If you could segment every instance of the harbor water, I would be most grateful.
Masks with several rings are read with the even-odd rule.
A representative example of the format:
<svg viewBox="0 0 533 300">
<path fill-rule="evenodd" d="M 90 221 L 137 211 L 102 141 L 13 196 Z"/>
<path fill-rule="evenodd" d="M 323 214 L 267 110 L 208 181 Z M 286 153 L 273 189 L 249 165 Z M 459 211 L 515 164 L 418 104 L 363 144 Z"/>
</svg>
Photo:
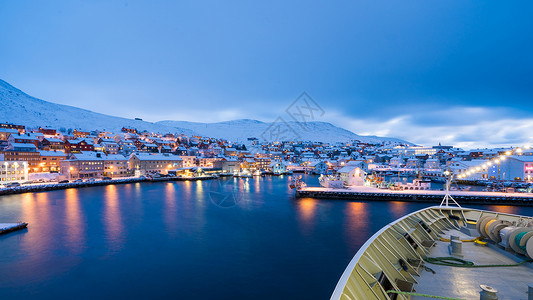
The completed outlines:
<svg viewBox="0 0 533 300">
<path fill-rule="evenodd" d="M 248 178 L 227 178 L 207 181 L 185 182 L 137 183 L 0 196 L 0 222 L 29 222 L 28 228 L 0 236 L 0 299 L 124 299 L 173 298 L 188 299 L 328 299 L 346 266 L 362 244 L 384 225 L 406 214 L 437 203 L 379 202 L 362 202 L 308 198 L 295 199 L 289 187 L 289 176 Z M 533 207 L 497 206 L 473 206 L 473 207 L 532 216 Z M 304 175 L 304 180 L 310 185 L 318 186 L 318 176 Z"/>
</svg>

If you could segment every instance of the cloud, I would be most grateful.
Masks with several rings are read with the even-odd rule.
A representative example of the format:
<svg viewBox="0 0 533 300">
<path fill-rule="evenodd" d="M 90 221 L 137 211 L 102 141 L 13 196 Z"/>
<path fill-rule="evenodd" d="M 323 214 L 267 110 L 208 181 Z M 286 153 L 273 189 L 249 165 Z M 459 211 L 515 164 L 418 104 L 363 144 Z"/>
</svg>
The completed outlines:
<svg viewBox="0 0 533 300">
<path fill-rule="evenodd" d="M 417 144 L 430 146 L 440 143 L 465 148 L 471 148 L 501 146 L 520 146 L 531 143 L 533 139 L 533 118 L 512 118 L 513 113 L 511 109 L 476 107 L 452 107 L 428 112 L 424 110 L 414 110 L 409 114 L 405 114 L 382 121 L 370 118 L 352 118 L 339 112 L 331 112 L 329 116 L 333 123 L 346 128 L 358 134 L 365 135 L 374 135 L 400 138 Z"/>
</svg>

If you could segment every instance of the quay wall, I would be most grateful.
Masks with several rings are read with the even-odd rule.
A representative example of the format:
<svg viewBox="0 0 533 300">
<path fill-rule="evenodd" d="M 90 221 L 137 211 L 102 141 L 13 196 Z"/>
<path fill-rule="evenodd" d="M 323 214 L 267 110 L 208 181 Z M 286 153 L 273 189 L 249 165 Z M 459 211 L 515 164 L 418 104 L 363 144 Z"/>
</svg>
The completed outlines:
<svg viewBox="0 0 533 300">
<path fill-rule="evenodd" d="M 411 202 L 434 203 L 439 203 L 443 200 L 443 195 L 425 194 L 411 194 L 407 193 L 397 194 L 373 192 L 335 191 L 319 191 L 297 190 L 295 194 L 297 198 L 304 198 L 335 199 L 366 201 L 398 201 Z M 488 195 L 451 195 L 460 205 L 469 204 L 509 205 L 528 206 L 533 206 L 533 197 L 509 197 Z"/>
<path fill-rule="evenodd" d="M 185 181 L 208 180 L 217 178 L 213 176 L 205 177 L 182 178 L 180 177 L 167 177 L 150 179 L 146 178 L 134 178 L 120 179 L 104 180 L 88 182 L 76 182 L 48 184 L 36 185 L 25 185 L 17 187 L 7 188 L 0 189 L 0 196 L 4 195 L 19 194 L 31 192 L 40 192 L 66 189 L 73 188 L 100 186 L 118 184 L 123 184 L 141 182 L 153 182 L 176 181 Z"/>
</svg>

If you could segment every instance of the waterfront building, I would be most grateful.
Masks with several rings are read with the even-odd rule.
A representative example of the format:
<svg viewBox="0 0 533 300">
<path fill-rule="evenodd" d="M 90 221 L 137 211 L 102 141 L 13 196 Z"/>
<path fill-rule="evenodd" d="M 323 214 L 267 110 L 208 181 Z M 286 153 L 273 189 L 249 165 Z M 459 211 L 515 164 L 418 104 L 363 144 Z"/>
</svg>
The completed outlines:
<svg viewBox="0 0 533 300">
<path fill-rule="evenodd" d="M 315 174 L 326 175 L 328 174 L 328 170 L 329 166 L 325 161 L 313 161 L 308 164 L 308 167 L 312 169 Z"/>
<path fill-rule="evenodd" d="M 456 176 L 461 175 L 466 175 L 466 180 L 484 180 L 489 179 L 488 171 L 487 160 L 474 160 L 468 161 L 460 160 L 453 160 L 449 165 L 449 167 Z M 475 169 L 475 172 L 470 171 Z"/>
<path fill-rule="evenodd" d="M 494 180 L 515 181 L 526 181 L 530 182 L 533 181 L 533 156 L 525 156 L 521 155 L 519 156 L 509 156 L 504 160 L 499 163 L 495 163 L 490 167 L 489 172 L 489 178 Z"/>
<path fill-rule="evenodd" d="M 129 159 L 122 155 L 116 154 L 110 154 L 102 156 L 104 164 L 104 171 L 103 175 L 108 177 L 115 178 L 125 177 L 129 176 L 133 176 L 133 172 L 129 168 Z"/>
<path fill-rule="evenodd" d="M 37 167 L 33 168 L 32 172 L 50 172 L 54 173 L 56 172 L 60 172 L 60 162 L 66 159 L 66 153 L 59 151 L 46 151 L 42 150 L 39 151 L 40 155 L 40 161 Z"/>
<path fill-rule="evenodd" d="M 269 165 L 271 164 L 271 160 L 270 158 L 261 156 L 261 157 L 254 157 L 256 168 L 260 170 L 264 170 L 268 169 Z"/>
<path fill-rule="evenodd" d="M 8 150 L 0 151 L 0 155 L 3 156 L 3 160 L 9 162 L 13 162 L 18 161 L 27 162 L 29 172 L 32 172 L 33 169 L 37 168 L 40 161 L 40 153 L 37 151 L 24 151 Z"/>
<path fill-rule="evenodd" d="M 71 155 L 68 159 L 60 161 L 60 169 L 62 174 L 69 180 L 83 179 L 94 178 L 100 178 L 104 176 L 104 162 L 102 158 L 103 153 L 94 153 L 94 156 L 87 153 L 80 153 L 82 152 Z"/>
<path fill-rule="evenodd" d="M 345 185 L 354 186 L 363 186 L 366 174 L 366 172 L 358 166 L 349 165 L 343 167 L 336 172 L 343 181 Z"/>
<path fill-rule="evenodd" d="M 238 173 L 240 170 L 240 163 L 237 159 L 233 158 L 223 158 L 223 159 L 215 161 L 213 166 L 217 169 L 221 169 L 223 173 Z"/>
<path fill-rule="evenodd" d="M 129 165 L 130 169 L 134 170 L 136 176 L 161 173 L 159 174 L 167 174 L 169 169 L 175 169 L 183 167 L 183 161 L 181 157 L 175 155 L 169 154 L 155 154 L 135 153 L 130 155 L 129 161 Z"/>
<path fill-rule="evenodd" d="M 197 163 L 196 156 L 180 155 L 182 156 L 178 156 L 182 159 L 183 163 L 183 167 L 192 167 L 197 166 Z"/>
<path fill-rule="evenodd" d="M 1 153 L 0 155 L 0 184 L 4 184 L 12 182 L 23 182 L 28 180 L 28 162 L 24 161 L 6 161 Z"/>
<path fill-rule="evenodd" d="M 17 130 L 17 132 L 21 134 L 25 133 L 25 126 L 23 125 L 18 125 L 9 123 L 5 122 L 7 123 L 0 123 L 0 129 L 12 129 Z"/>
<path fill-rule="evenodd" d="M 287 165 L 284 163 L 280 161 L 273 161 L 269 166 L 270 171 L 276 174 L 282 174 L 286 172 Z"/>
</svg>

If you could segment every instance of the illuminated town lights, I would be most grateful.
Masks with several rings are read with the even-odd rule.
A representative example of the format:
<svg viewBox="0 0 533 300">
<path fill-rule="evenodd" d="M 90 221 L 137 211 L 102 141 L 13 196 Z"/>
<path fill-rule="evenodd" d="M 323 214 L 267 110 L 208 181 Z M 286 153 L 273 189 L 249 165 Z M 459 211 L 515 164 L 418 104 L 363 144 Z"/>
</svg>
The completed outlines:
<svg viewBox="0 0 533 300">
<path fill-rule="evenodd" d="M 494 162 L 496 163 L 500 163 L 500 159 L 495 159 Z"/>
<path fill-rule="evenodd" d="M 506 153 L 505 151 L 505 155 L 511 155 L 511 151 L 507 151 Z"/>
<path fill-rule="evenodd" d="M 506 157 L 501 157 L 501 161 L 507 160 L 506 159 Z"/>
<path fill-rule="evenodd" d="M 518 148 L 515 150 L 517 153 L 521 153 L 523 150 L 520 148 Z"/>
</svg>

